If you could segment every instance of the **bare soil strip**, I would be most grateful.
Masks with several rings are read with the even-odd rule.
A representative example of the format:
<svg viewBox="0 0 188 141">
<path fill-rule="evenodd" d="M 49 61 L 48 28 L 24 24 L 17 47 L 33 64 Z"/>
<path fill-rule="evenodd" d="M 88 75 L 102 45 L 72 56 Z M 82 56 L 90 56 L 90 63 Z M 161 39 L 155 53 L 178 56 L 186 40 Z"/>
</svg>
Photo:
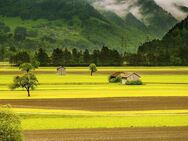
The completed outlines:
<svg viewBox="0 0 188 141">
<path fill-rule="evenodd" d="M 188 97 L 129 97 L 125 98 L 79 98 L 59 99 L 33 99 L 5 100 L 0 100 L 0 105 L 10 104 L 14 107 L 21 108 L 37 108 L 52 109 L 73 110 L 78 110 L 99 111 L 128 111 L 149 110 L 180 110 L 188 109 Z"/>
<path fill-rule="evenodd" d="M 56 130 L 26 131 L 24 132 L 25 140 L 26 141 L 187 141 L 188 139 L 188 127 L 162 127 L 160 128 L 127 128 L 107 129 L 83 129 L 63 130 Z"/>
</svg>

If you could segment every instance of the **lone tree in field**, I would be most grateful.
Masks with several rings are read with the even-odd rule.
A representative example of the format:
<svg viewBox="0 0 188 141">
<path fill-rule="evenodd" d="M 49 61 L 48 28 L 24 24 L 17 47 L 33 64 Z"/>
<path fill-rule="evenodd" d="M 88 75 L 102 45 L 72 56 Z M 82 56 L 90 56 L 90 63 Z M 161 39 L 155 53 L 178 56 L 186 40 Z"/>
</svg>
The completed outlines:
<svg viewBox="0 0 188 141">
<path fill-rule="evenodd" d="M 91 77 L 95 71 L 96 72 L 97 72 L 97 68 L 95 64 L 90 64 L 89 67 L 91 73 Z"/>
<path fill-rule="evenodd" d="M 14 79 L 13 84 L 9 87 L 13 90 L 14 90 L 18 88 L 25 88 L 27 92 L 29 98 L 30 96 L 30 91 L 34 89 L 36 89 L 34 88 L 38 86 L 38 84 L 39 84 L 37 79 L 35 75 L 31 73 L 27 73 L 22 76 L 16 76 Z"/>
<path fill-rule="evenodd" d="M 20 141 L 24 140 L 22 138 L 22 134 L 21 121 L 19 117 L 8 108 L 0 107 L 0 140 L 5 141 Z"/>
<path fill-rule="evenodd" d="M 19 66 L 19 68 L 20 70 L 25 72 L 28 73 L 32 70 L 33 70 L 39 67 L 39 63 L 37 62 L 33 62 L 33 64 L 29 63 L 24 63 Z"/>
<path fill-rule="evenodd" d="M 34 67 L 29 63 L 25 63 L 19 66 L 21 67 L 19 67 L 22 71 L 26 72 L 21 76 L 16 76 L 13 81 L 13 84 L 10 85 L 10 89 L 14 90 L 18 88 L 25 88 L 27 92 L 29 98 L 30 96 L 30 91 L 34 89 L 39 85 L 38 81 L 35 75 L 36 74 L 31 73 L 31 69 L 32 70 L 36 68 Z"/>
</svg>

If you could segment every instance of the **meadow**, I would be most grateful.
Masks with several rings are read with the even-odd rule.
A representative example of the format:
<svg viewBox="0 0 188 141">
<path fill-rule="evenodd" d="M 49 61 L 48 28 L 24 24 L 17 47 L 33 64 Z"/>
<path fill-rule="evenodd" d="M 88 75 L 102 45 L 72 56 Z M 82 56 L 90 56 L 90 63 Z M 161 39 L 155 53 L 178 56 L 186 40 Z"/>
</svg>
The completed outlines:
<svg viewBox="0 0 188 141">
<path fill-rule="evenodd" d="M 111 128 L 156 127 L 188 127 L 188 109 L 187 104 L 181 104 L 182 100 L 186 101 L 188 94 L 188 67 L 99 67 L 98 72 L 91 76 L 87 67 L 68 67 L 66 76 L 58 76 L 56 73 L 56 68 L 48 67 L 36 69 L 34 72 L 38 79 L 40 84 L 37 89 L 31 92 L 31 96 L 29 99 L 25 90 L 21 89 L 11 91 L 8 86 L 12 83 L 13 78 L 21 73 L 17 67 L 11 67 L 1 63 L 0 74 L 0 99 L 0 103 L 12 104 L 13 110 L 21 116 L 23 128 L 25 130 L 38 130 L 61 129 L 79 129 L 102 128 Z M 137 72 L 141 75 L 144 85 L 138 86 L 128 86 L 117 83 L 113 84 L 108 83 L 108 77 L 112 72 L 120 71 Z M 46 106 L 42 105 L 43 100 L 46 100 Z M 133 108 L 129 109 L 133 103 L 135 104 Z M 143 106 L 143 110 L 139 109 L 141 106 Z M 138 105 L 140 101 L 142 105 Z M 52 105 L 55 103 L 60 105 Z M 153 104 L 155 108 L 151 108 Z M 90 100 L 91 102 L 86 102 Z M 111 108 L 111 110 L 106 110 Z"/>
</svg>

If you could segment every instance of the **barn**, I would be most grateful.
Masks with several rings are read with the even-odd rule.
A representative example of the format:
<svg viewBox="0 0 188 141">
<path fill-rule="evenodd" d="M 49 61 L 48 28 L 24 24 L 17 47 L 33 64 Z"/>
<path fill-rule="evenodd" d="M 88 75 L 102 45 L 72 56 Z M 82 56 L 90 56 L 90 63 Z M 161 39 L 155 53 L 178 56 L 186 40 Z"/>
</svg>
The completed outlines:
<svg viewBox="0 0 188 141">
<path fill-rule="evenodd" d="M 127 81 L 139 81 L 141 78 L 141 76 L 136 73 L 126 73 L 128 74 L 124 73 L 126 74 L 122 75 L 121 79 L 122 77 L 122 84 L 126 84 Z"/>
<path fill-rule="evenodd" d="M 121 78 L 122 82 L 122 84 L 126 84 L 127 81 L 138 81 L 142 78 L 141 77 L 140 75 L 136 73 L 126 72 L 116 72 L 110 75 L 110 79 L 116 78 L 120 77 L 118 78 Z"/>
<path fill-rule="evenodd" d="M 66 68 L 62 66 L 61 66 L 57 68 L 57 74 L 60 75 L 66 75 Z"/>
</svg>

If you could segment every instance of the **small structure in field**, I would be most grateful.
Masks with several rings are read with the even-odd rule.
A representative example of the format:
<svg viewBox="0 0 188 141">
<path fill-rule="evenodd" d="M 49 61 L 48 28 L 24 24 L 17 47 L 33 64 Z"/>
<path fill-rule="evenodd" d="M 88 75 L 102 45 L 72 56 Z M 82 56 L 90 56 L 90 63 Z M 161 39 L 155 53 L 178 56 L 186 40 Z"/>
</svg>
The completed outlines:
<svg viewBox="0 0 188 141">
<path fill-rule="evenodd" d="M 141 77 L 141 76 L 136 73 L 124 73 L 124 75 L 122 75 L 121 79 L 122 77 L 122 84 L 124 84 L 124 86 L 127 82 L 127 81 L 131 82 L 129 81 L 136 81 L 134 82 L 139 81 L 140 81 Z"/>
<path fill-rule="evenodd" d="M 66 68 L 62 66 L 61 66 L 57 68 L 57 74 L 63 76 L 61 75 L 66 75 Z"/>
<path fill-rule="evenodd" d="M 127 82 L 128 81 L 140 81 L 141 77 L 141 76 L 136 73 L 132 73 L 128 72 L 129 73 L 123 72 L 116 72 L 112 74 L 109 79 L 112 80 L 114 80 L 116 82 L 120 82 L 125 85 Z"/>
</svg>

